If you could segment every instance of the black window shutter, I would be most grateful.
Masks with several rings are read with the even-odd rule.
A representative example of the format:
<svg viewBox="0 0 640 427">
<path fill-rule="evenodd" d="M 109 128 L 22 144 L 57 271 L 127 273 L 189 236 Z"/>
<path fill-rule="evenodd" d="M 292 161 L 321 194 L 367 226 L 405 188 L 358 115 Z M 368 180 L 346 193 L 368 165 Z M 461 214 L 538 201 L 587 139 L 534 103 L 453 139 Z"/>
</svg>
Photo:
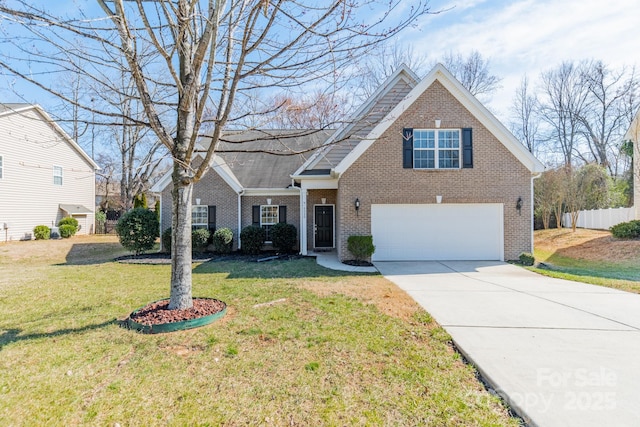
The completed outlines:
<svg viewBox="0 0 640 427">
<path fill-rule="evenodd" d="M 279 206 L 279 222 L 282 223 L 286 223 L 287 221 L 287 206 L 281 206 L 283 205 Z"/>
<path fill-rule="evenodd" d="M 260 226 L 260 206 L 258 205 L 253 205 L 252 208 L 252 225 L 256 226 Z"/>
<path fill-rule="evenodd" d="M 402 146 L 403 158 L 403 168 L 407 168 L 412 169 L 413 167 L 413 128 L 403 128 L 403 142 Z"/>
<path fill-rule="evenodd" d="M 216 230 L 216 206 L 208 206 L 208 229 L 212 232 Z"/>
<path fill-rule="evenodd" d="M 462 139 L 463 156 L 462 168 L 473 168 L 473 155 L 472 132 L 472 128 L 462 128 Z"/>
</svg>

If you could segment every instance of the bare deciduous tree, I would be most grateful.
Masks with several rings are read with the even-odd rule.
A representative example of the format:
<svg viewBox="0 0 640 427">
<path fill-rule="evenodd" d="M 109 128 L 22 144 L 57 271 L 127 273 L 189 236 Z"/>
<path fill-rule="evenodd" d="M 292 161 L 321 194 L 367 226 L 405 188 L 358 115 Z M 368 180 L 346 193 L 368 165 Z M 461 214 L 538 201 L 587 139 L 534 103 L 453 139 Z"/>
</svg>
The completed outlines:
<svg viewBox="0 0 640 427">
<path fill-rule="evenodd" d="M 512 130 L 515 134 L 527 148 L 531 153 L 536 154 L 536 142 L 538 135 L 538 131 L 540 123 L 537 113 L 538 107 L 538 102 L 536 96 L 532 94 L 526 74 L 521 81 L 520 85 L 516 92 L 512 107 Z"/>
<path fill-rule="evenodd" d="M 84 72 L 96 82 L 102 82 L 112 90 L 123 92 L 111 79 L 120 72 L 126 72 L 135 84 L 136 94 L 144 110 L 144 121 L 137 117 L 126 117 L 130 123 L 141 124 L 151 129 L 160 143 L 170 152 L 173 160 L 172 254 L 170 309 L 183 309 L 192 306 L 191 205 L 193 186 L 204 174 L 226 127 L 234 118 L 236 102 L 244 102 L 257 89 L 268 87 L 284 90 L 314 81 L 334 82 L 341 77 L 340 71 L 353 63 L 355 58 L 381 41 L 393 36 L 429 10 L 425 1 L 392 0 L 383 4 L 372 0 L 354 3 L 343 0 L 311 2 L 276 0 L 134 0 L 96 0 L 104 13 L 102 17 L 86 12 L 74 18 L 55 16 L 25 0 L 0 3 L 1 25 L 21 27 L 10 31 L 14 50 L 3 50 L 0 67 L 72 102 L 42 78 L 30 74 L 29 67 L 37 63 L 44 69 Z M 204 124 L 211 141 L 202 162 L 195 161 L 197 144 Z M 24 33 L 37 41 L 38 49 L 24 49 L 20 37 Z M 123 113 L 97 111 L 120 125 Z M 92 50 L 78 50 L 72 40 L 81 37 Z M 375 18 L 363 11 L 373 7 L 378 11 Z"/>
<path fill-rule="evenodd" d="M 491 73 L 490 68 L 490 61 L 482 56 L 479 51 L 473 50 L 466 58 L 459 53 L 450 52 L 443 57 L 442 61 L 445 66 L 459 81 L 474 96 L 488 100 L 493 93 L 500 87 L 501 78 Z"/>
</svg>

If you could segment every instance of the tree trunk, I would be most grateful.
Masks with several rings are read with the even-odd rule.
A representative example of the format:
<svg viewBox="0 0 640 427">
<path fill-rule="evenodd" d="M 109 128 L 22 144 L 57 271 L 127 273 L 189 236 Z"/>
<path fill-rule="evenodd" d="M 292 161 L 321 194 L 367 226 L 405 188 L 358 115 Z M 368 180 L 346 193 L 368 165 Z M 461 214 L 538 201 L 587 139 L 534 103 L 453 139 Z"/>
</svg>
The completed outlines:
<svg viewBox="0 0 640 427">
<path fill-rule="evenodd" d="M 190 180 L 184 179 L 186 172 L 176 161 L 174 165 L 172 199 L 172 235 L 171 258 L 172 267 L 171 282 L 171 289 L 169 309 L 187 309 L 193 306 L 192 295 L 192 257 L 191 236 L 192 228 L 191 205 L 193 184 Z"/>
</svg>

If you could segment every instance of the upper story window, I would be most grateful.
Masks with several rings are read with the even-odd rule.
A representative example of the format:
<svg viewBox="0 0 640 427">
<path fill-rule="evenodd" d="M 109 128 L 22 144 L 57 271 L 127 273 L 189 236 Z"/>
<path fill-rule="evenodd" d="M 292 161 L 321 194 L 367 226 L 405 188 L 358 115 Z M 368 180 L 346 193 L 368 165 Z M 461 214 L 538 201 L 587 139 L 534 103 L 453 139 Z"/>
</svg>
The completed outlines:
<svg viewBox="0 0 640 427">
<path fill-rule="evenodd" d="M 456 169 L 460 168 L 460 156 L 461 147 L 460 129 L 413 129 L 413 167 L 416 169 Z"/>
<path fill-rule="evenodd" d="M 192 228 L 194 229 L 203 228 L 208 229 L 208 206 L 204 205 L 196 205 L 192 207 Z"/>
<path fill-rule="evenodd" d="M 63 168 L 59 166 L 53 166 L 53 184 L 56 185 L 63 185 Z"/>
<path fill-rule="evenodd" d="M 0 155 L 0 179 L 2 179 L 4 175 L 4 171 L 3 156 Z"/>
<path fill-rule="evenodd" d="M 473 168 L 473 139 L 472 128 L 452 129 L 424 129 L 402 128 L 402 168 L 407 169 L 419 169 L 423 170 L 436 169 L 448 169 Z"/>
</svg>

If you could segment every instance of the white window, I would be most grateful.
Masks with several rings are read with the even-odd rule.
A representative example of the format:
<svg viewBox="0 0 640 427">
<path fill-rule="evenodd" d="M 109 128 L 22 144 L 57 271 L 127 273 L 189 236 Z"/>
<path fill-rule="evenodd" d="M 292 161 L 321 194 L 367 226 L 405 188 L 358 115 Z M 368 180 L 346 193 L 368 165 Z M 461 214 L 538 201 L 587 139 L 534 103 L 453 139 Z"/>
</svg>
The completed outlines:
<svg viewBox="0 0 640 427">
<path fill-rule="evenodd" d="M 208 206 L 204 205 L 197 205 L 192 207 L 192 229 L 203 228 L 208 228 Z"/>
<path fill-rule="evenodd" d="M 63 171 L 62 167 L 58 166 L 53 166 L 53 181 L 54 185 L 59 185 L 59 186 L 63 185 Z"/>
<path fill-rule="evenodd" d="M 260 205 L 260 225 L 265 229 L 266 233 L 266 241 L 270 243 L 271 239 L 270 232 L 272 227 L 279 222 L 279 205 Z"/>
<path fill-rule="evenodd" d="M 455 169 L 460 168 L 460 130 L 434 129 L 413 129 L 413 165 L 415 169 Z"/>
<path fill-rule="evenodd" d="M 0 156 L 0 179 L 4 178 L 3 177 L 3 156 Z"/>
</svg>

